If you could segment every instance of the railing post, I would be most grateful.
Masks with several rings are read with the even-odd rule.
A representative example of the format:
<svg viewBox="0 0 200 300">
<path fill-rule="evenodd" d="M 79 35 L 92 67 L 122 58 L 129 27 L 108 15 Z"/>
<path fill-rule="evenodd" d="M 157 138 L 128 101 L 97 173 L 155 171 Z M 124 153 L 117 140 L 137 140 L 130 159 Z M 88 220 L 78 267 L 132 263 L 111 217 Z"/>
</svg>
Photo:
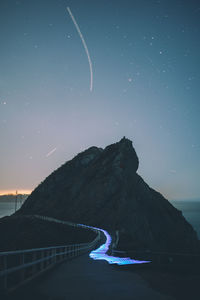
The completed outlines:
<svg viewBox="0 0 200 300">
<path fill-rule="evenodd" d="M 23 267 L 20 272 L 21 273 L 20 276 L 20 282 L 23 282 L 24 280 L 25 274 L 25 270 Z M 20 257 L 20 265 L 24 265 L 24 253 L 22 253 Z"/>
<path fill-rule="evenodd" d="M 46 252 L 47 261 L 46 259 L 46 265 L 47 269 L 50 263 L 50 260 L 49 255 L 50 251 L 48 249 Z"/>
<path fill-rule="evenodd" d="M 51 255 L 50 262 L 51 266 L 54 262 L 54 256 L 53 258 L 54 250 L 52 249 L 50 249 L 50 257 Z"/>
<path fill-rule="evenodd" d="M 56 248 L 56 262 L 59 262 L 59 250 L 60 249 Z"/>
<path fill-rule="evenodd" d="M 56 263 L 59 262 L 59 250 L 60 249 L 56 248 Z"/>
<path fill-rule="evenodd" d="M 54 249 L 50 249 L 50 257 L 51 255 L 50 261 L 50 265 L 52 265 L 53 261 L 53 256 L 52 258 L 53 250 Z"/>
<path fill-rule="evenodd" d="M 73 256 L 73 245 L 71 245 L 70 247 L 71 255 L 71 259 Z"/>
<path fill-rule="evenodd" d="M 3 289 L 6 290 L 7 288 L 8 281 L 7 283 L 8 276 L 7 273 L 5 273 L 3 283 Z M 3 270 L 6 271 L 7 269 L 7 258 L 6 254 L 3 258 Z"/>
<path fill-rule="evenodd" d="M 58 255 L 59 253 L 58 258 L 59 263 L 61 259 L 60 251 L 61 252 L 59 247 L 58 251 Z"/>
<path fill-rule="evenodd" d="M 44 267 L 44 261 L 41 261 L 40 266 L 41 271 L 43 271 Z M 44 251 L 41 251 L 41 259 L 45 258 L 44 257 Z"/>
<path fill-rule="evenodd" d="M 52 252 L 53 258 L 53 263 L 56 264 L 56 248 L 54 248 Z"/>
<path fill-rule="evenodd" d="M 61 261 L 65 260 L 64 259 L 64 247 L 62 247 L 61 250 L 62 255 L 61 256 Z"/>
<path fill-rule="evenodd" d="M 51 265 L 51 250 L 48 250 L 48 258 L 49 256 L 48 261 L 48 266 Z"/>
<path fill-rule="evenodd" d="M 32 269 L 32 275 L 34 275 L 36 273 L 37 269 L 37 268 L 36 264 L 33 264 Z M 32 262 L 36 261 L 37 257 L 37 256 L 36 252 L 33 252 L 32 257 Z"/>
</svg>

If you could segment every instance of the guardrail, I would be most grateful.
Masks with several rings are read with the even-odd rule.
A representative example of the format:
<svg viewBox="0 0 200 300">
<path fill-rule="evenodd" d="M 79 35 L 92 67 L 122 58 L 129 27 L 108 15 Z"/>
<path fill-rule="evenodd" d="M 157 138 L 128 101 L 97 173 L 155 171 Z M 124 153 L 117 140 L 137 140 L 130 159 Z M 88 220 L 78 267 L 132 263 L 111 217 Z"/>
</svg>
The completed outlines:
<svg viewBox="0 0 200 300">
<path fill-rule="evenodd" d="M 68 259 L 74 258 L 95 248 L 98 243 L 100 239 L 100 232 L 97 230 L 92 230 L 97 233 L 97 237 L 93 241 L 89 243 L 85 243 L 68 245 L 53 247 L 39 248 L 33 249 L 12 251 L 4 252 L 0 252 L 0 293 L 4 294 L 9 291 L 11 291 L 16 288 L 51 268 L 56 264 Z M 35 215 L 31 217 L 33 217 L 47 221 L 65 224 L 69 226 L 79 227 L 79 225 L 77 224 L 63 221 L 48 217 Z"/>
</svg>

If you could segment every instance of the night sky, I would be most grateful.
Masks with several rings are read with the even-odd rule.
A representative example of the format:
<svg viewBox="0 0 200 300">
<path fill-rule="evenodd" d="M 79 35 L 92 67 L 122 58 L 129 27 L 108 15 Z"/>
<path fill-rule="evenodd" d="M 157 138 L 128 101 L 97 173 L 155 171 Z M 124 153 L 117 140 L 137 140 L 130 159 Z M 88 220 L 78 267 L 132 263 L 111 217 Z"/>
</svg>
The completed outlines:
<svg viewBox="0 0 200 300">
<path fill-rule="evenodd" d="M 200 101 L 199 97 L 200 79 L 200 2 L 192 0 L 128 0 L 119 1 L 97 0 L 73 0 L 69 1 L 49 0 L 24 0 L 20 1 L 0 0 L 0 7 L 0 156 L 0 192 L 16 190 L 32 190 L 54 170 L 81 151 L 93 145 L 103 147 L 119 140 L 124 136 L 132 140 L 140 161 L 139 173 L 147 183 L 170 199 L 183 199 L 200 198 L 199 174 L 200 170 Z M 66 7 L 70 7 L 87 45 L 93 68 L 93 87 L 91 92 L 90 71 L 87 55 L 80 37 Z"/>
</svg>

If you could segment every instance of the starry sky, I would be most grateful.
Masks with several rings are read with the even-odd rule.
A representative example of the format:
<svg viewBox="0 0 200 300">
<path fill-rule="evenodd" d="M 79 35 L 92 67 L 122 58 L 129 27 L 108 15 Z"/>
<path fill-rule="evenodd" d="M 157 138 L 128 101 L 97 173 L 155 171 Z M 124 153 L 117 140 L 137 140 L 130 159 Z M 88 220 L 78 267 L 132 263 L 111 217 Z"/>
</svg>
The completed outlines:
<svg viewBox="0 0 200 300">
<path fill-rule="evenodd" d="M 200 198 L 199 174 L 200 170 L 200 124 L 199 120 L 200 110 L 199 88 L 200 84 L 200 2 L 193 0 L 125 0 L 121 1 L 95 0 L 39 0 L 0 0 L 0 36 L 1 40 L 0 57 L 0 193 L 16 190 L 21 191 L 32 190 L 54 170 L 81 151 L 93 145 L 103 147 L 119 140 L 124 136 L 132 140 L 140 161 L 139 173 L 147 183 L 170 199 L 185 199 Z M 66 8 L 70 7 L 87 45 L 93 67 L 93 90 L 90 90 L 90 70 L 87 56 L 78 32 Z"/>
</svg>

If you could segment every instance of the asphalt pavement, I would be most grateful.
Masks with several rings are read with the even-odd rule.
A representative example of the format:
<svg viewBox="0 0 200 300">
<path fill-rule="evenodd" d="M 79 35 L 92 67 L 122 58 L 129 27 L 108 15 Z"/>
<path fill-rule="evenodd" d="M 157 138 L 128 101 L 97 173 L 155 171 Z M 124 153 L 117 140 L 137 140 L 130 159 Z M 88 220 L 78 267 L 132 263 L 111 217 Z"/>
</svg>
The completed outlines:
<svg viewBox="0 0 200 300">
<path fill-rule="evenodd" d="M 114 267 L 105 261 L 93 261 L 87 254 L 71 260 L 66 261 L 50 270 L 44 274 L 9 295 L 8 300 L 78 300 L 82 299 L 91 300 L 106 300 L 110 299 L 123 300 L 172 300 L 173 298 L 164 295 L 154 290 L 138 275 L 133 272 L 130 272 L 126 270 L 119 270 L 118 267 Z"/>
</svg>

